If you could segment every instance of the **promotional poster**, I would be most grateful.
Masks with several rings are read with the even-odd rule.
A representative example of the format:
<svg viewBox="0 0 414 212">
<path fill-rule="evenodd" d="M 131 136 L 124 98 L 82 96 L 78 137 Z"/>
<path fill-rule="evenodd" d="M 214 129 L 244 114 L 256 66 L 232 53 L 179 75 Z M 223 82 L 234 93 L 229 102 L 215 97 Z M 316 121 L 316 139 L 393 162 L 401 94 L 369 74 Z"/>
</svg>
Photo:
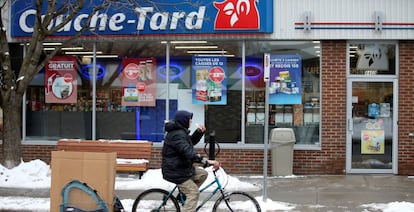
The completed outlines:
<svg viewBox="0 0 414 212">
<path fill-rule="evenodd" d="M 205 56 L 201 56 L 199 57 L 193 57 L 192 61 L 193 69 L 192 75 L 193 83 L 192 95 L 193 97 L 193 104 L 225 105 L 227 102 L 226 85 L 227 87 L 226 78 L 227 58 L 220 56 L 213 56 L 209 57 Z"/>
<path fill-rule="evenodd" d="M 269 90 L 269 104 L 302 104 L 302 96 L 301 92 L 302 84 L 302 59 L 300 55 L 271 55 L 270 57 Z"/>
<path fill-rule="evenodd" d="M 155 59 L 151 58 L 125 58 L 122 62 L 122 68 L 123 66 L 122 75 L 122 106 L 148 106 L 155 107 L 156 99 L 156 70 L 155 72 L 156 63 Z"/>
<path fill-rule="evenodd" d="M 77 80 L 78 76 L 77 72 L 78 68 L 77 61 L 77 57 L 73 56 L 55 56 L 46 64 L 45 73 L 45 103 L 77 103 Z"/>
<path fill-rule="evenodd" d="M 385 146 L 384 144 L 385 138 L 384 123 L 383 119 L 372 119 L 365 124 L 365 129 L 361 130 L 361 154 L 384 154 L 385 150 Z"/>
</svg>

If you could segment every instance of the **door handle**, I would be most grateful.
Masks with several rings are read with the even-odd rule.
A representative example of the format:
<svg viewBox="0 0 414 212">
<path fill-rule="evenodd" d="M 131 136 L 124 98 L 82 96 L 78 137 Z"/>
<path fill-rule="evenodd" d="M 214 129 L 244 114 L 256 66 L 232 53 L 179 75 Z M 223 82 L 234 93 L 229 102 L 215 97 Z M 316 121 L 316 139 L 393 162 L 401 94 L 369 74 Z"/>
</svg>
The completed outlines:
<svg viewBox="0 0 414 212">
<path fill-rule="evenodd" d="M 349 131 L 353 131 L 353 123 L 352 119 L 348 119 L 348 129 Z"/>
</svg>

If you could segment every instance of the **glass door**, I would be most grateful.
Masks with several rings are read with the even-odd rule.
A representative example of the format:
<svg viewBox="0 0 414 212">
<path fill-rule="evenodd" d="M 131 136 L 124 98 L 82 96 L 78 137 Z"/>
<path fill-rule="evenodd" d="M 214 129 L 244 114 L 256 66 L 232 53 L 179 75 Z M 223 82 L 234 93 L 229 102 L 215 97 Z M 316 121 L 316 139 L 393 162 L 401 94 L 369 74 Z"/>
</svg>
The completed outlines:
<svg viewBox="0 0 414 212">
<path fill-rule="evenodd" d="M 395 166 L 396 168 L 397 130 L 396 110 L 397 108 L 397 81 L 392 79 L 368 79 L 361 78 L 357 79 L 348 79 L 347 132 L 347 173 L 396 173 Z"/>
</svg>

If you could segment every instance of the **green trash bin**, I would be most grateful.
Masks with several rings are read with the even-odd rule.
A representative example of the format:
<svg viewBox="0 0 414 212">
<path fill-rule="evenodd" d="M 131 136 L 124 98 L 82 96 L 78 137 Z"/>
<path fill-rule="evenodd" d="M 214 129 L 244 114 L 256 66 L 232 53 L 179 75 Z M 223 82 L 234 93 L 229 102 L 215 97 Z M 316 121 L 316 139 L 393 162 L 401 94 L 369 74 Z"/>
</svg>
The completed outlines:
<svg viewBox="0 0 414 212">
<path fill-rule="evenodd" d="M 270 141 L 272 149 L 272 176 L 285 176 L 293 174 L 293 147 L 296 141 L 294 132 L 292 128 L 276 128 L 272 130 L 270 136 Z"/>
</svg>

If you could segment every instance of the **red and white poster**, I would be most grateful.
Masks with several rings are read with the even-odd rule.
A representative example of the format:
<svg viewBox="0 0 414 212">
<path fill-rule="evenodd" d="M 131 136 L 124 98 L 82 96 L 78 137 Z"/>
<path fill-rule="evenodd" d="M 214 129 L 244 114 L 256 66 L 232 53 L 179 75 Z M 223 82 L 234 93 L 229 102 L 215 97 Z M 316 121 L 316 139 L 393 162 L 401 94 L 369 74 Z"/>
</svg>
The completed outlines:
<svg viewBox="0 0 414 212">
<path fill-rule="evenodd" d="M 155 69 L 156 65 L 156 62 L 154 58 L 124 58 L 122 62 L 122 105 L 125 106 L 155 106 L 156 98 L 156 73 Z"/>
<path fill-rule="evenodd" d="M 45 103 L 77 103 L 77 80 L 78 76 L 77 71 L 77 57 L 73 56 L 55 56 L 46 64 L 45 71 Z"/>
</svg>

